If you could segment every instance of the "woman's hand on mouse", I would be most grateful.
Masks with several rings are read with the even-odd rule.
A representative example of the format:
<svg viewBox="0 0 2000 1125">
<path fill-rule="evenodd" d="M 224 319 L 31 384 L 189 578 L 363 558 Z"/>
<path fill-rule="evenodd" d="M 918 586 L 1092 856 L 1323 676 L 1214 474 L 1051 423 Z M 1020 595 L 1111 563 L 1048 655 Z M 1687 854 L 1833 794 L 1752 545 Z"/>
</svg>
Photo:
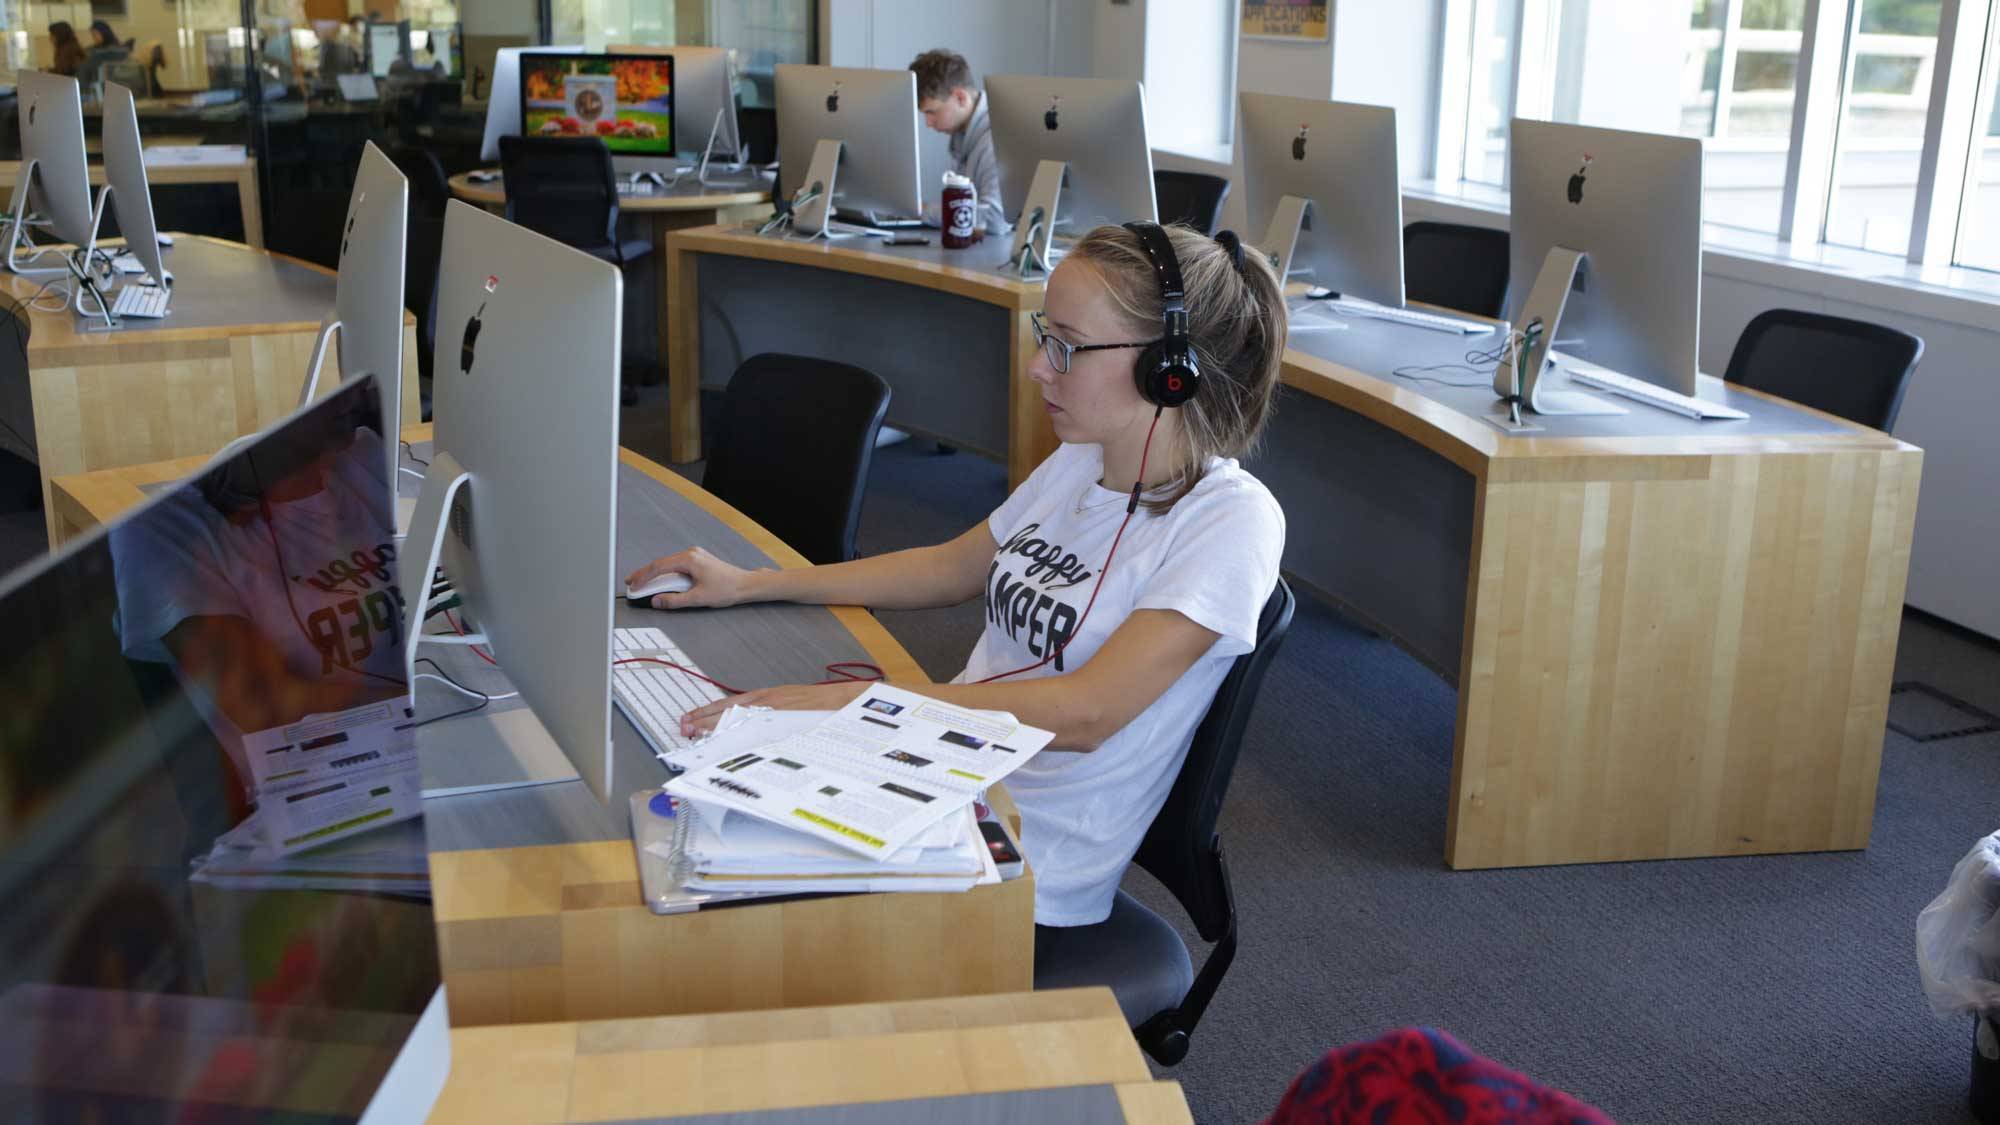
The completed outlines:
<svg viewBox="0 0 2000 1125">
<path fill-rule="evenodd" d="M 656 609 L 676 609 L 706 607 L 724 607 L 758 600 L 752 590 L 756 575 L 762 572 L 747 570 L 720 560 L 702 548 L 697 547 L 656 559 L 635 570 L 626 580 L 627 588 L 637 588 L 662 575 L 674 573 L 686 575 L 692 587 L 684 592 L 658 594 L 649 603 Z"/>
</svg>

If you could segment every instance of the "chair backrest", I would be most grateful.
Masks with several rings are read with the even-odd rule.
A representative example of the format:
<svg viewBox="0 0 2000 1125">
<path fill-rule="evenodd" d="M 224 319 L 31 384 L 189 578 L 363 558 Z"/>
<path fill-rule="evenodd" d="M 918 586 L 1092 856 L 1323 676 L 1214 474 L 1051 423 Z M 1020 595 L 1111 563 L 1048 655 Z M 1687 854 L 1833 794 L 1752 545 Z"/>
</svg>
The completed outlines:
<svg viewBox="0 0 2000 1125">
<path fill-rule="evenodd" d="M 385 153 L 409 181 L 410 213 L 412 220 L 420 216 L 442 221 L 446 204 L 451 197 L 443 166 L 434 153 L 423 147 L 405 144 L 394 144 Z"/>
<path fill-rule="evenodd" d="M 615 244 L 619 209 L 611 153 L 598 137 L 536 137 L 502 136 L 500 145 L 506 200 L 505 215 L 509 220 L 575 248 L 589 250 Z"/>
<path fill-rule="evenodd" d="M 445 204 L 450 195 L 441 163 L 430 150 L 410 145 L 393 145 L 386 153 L 409 180 L 410 209 L 406 229 L 405 307 L 416 317 L 419 376 L 430 379 L 434 371 L 435 323 Z"/>
<path fill-rule="evenodd" d="M 1179 223 L 1212 236 L 1216 231 L 1224 202 L 1229 194 L 1230 184 L 1226 178 L 1208 174 L 1182 171 L 1156 170 L 1154 176 L 1157 216 L 1162 225 Z"/>
<path fill-rule="evenodd" d="M 855 536 L 876 438 L 890 399 L 889 385 L 871 371 L 833 361 L 766 352 L 747 359 L 730 378 L 702 483 L 705 489 L 741 511 L 816 564 L 852 560 Z"/>
<path fill-rule="evenodd" d="M 776 111 L 770 107 L 744 106 L 739 111 L 739 135 L 747 154 L 744 159 L 755 164 L 766 165 L 776 160 L 777 144 Z"/>
<path fill-rule="evenodd" d="M 1229 923 L 1231 908 L 1215 825 L 1239 754 L 1242 735 L 1266 671 L 1291 623 L 1296 601 L 1287 583 L 1280 577 L 1260 615 L 1255 649 L 1235 659 L 1196 731 L 1177 780 L 1137 850 L 1135 861 L 1174 893 L 1205 940 L 1217 941 Z"/>
<path fill-rule="evenodd" d="M 1766 392 L 1886 433 L 1893 430 L 1907 386 L 1925 348 L 1922 338 L 1887 326 L 1802 310 L 1774 309 L 1757 315 L 1739 336 L 1724 377 L 1729 382 Z"/>
<path fill-rule="evenodd" d="M 1503 230 L 1434 221 L 1419 221 L 1404 227 L 1405 299 L 1497 319 L 1503 315 L 1510 268 L 1509 234 Z"/>
</svg>

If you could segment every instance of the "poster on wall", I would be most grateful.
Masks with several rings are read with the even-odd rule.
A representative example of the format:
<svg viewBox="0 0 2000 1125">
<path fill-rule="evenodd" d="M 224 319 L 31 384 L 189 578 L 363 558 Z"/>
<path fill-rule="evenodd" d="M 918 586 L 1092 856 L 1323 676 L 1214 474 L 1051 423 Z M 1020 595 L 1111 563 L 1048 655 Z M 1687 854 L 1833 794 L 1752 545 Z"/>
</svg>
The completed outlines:
<svg viewBox="0 0 2000 1125">
<path fill-rule="evenodd" d="M 1324 42 L 1328 37 L 1327 0 L 1243 0 L 1240 30 L 1242 37 L 1279 40 Z"/>
</svg>

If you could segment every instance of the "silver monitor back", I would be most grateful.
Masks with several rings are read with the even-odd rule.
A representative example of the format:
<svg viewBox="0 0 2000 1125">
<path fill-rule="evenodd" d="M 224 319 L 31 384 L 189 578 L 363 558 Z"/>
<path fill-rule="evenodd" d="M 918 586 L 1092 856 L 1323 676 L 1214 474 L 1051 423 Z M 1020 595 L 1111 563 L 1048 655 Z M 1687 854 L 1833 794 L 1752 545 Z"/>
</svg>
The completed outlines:
<svg viewBox="0 0 2000 1125">
<path fill-rule="evenodd" d="M 500 136 L 519 135 L 522 128 L 522 111 L 519 86 L 519 56 L 524 53 L 579 53 L 587 49 L 579 45 L 566 46 L 516 47 L 501 48 L 496 53 L 484 127 L 480 159 L 487 162 L 499 161 L 499 140 Z"/>
<path fill-rule="evenodd" d="M 1001 177 L 1001 197 L 1017 218 L 1040 160 L 1063 161 L 1069 166 L 1057 208 L 1057 228 L 1068 236 L 1079 236 L 1098 225 L 1157 218 L 1143 86 L 1135 81 L 993 74 L 983 84 Z"/>
<path fill-rule="evenodd" d="M 408 182 L 401 170 L 372 141 L 365 143 L 343 228 L 336 283 L 335 315 L 340 323 L 337 352 L 341 383 L 365 374 L 374 376 L 383 394 L 383 414 L 393 466 L 401 427 L 404 332 L 403 328 Z"/>
<path fill-rule="evenodd" d="M 1509 144 L 1511 187 L 1510 319 L 1519 324 L 1528 295 L 1551 247 L 1562 246 L 1588 255 L 1558 325 L 1554 349 L 1683 394 L 1695 394 L 1701 274 L 1702 142 L 1696 139 L 1515 118 Z"/>
<path fill-rule="evenodd" d="M 1395 110 L 1388 107 L 1247 93 L 1239 95 L 1240 136 L 1249 237 L 1263 238 L 1283 195 L 1309 200 L 1311 208 L 1293 249 L 1292 271 L 1314 285 L 1397 308 L 1404 304 L 1402 221 Z M 1280 254 L 1283 248 L 1266 246 L 1267 251 Z"/>
<path fill-rule="evenodd" d="M 921 187 L 918 142 L 920 124 L 914 74 L 907 70 L 883 70 L 779 63 L 774 69 L 781 178 L 786 193 L 794 193 L 805 175 L 819 140 L 843 141 L 833 201 L 841 209 L 900 216 L 921 215 Z"/>
<path fill-rule="evenodd" d="M 22 160 L 37 162 L 37 174 L 29 200 L 30 207 L 46 216 L 57 239 L 82 247 L 92 242 L 95 229 L 84 137 L 80 86 L 76 78 L 25 70 L 17 73 L 17 95 L 22 141 Z"/>
<path fill-rule="evenodd" d="M 716 152 L 732 159 L 741 152 L 735 79 L 735 52 L 733 48 L 684 46 L 616 45 L 606 48 L 612 54 L 663 55 L 674 59 L 674 131 L 677 150 L 699 160 L 714 130 Z M 718 111 L 721 115 L 720 128 L 716 129 Z"/>
<path fill-rule="evenodd" d="M 106 182 L 111 190 L 110 201 L 129 252 L 159 286 L 167 285 L 147 178 L 133 92 L 121 84 L 105 82 L 103 100 L 103 150 Z"/>
<path fill-rule="evenodd" d="M 617 462 L 622 284 L 619 268 L 456 200 L 448 205 L 441 261 L 434 405 L 436 449 L 450 454 L 471 478 L 444 536 L 442 559 L 475 626 L 489 638 L 495 659 L 599 800 L 608 800 L 614 515 Z"/>
</svg>

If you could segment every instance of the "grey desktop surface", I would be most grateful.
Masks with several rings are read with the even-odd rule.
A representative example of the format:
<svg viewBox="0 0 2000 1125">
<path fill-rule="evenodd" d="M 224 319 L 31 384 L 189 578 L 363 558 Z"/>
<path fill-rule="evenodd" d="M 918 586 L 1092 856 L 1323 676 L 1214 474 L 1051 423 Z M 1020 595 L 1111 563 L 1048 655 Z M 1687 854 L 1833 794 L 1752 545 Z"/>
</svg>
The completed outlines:
<svg viewBox="0 0 2000 1125">
<path fill-rule="evenodd" d="M 332 311 L 335 297 L 335 276 L 304 264 L 241 245 L 213 242 L 190 235 L 177 235 L 175 245 L 165 249 L 163 263 L 175 278 L 166 318 L 122 318 L 119 330 L 102 332 L 114 336 L 163 330 L 217 328 L 297 323 L 317 324 Z M 79 318 L 77 324 L 86 331 L 102 320 Z M 121 276 L 121 287 L 132 279 Z"/>
<path fill-rule="evenodd" d="M 726 170 L 711 170 L 709 183 L 702 183 L 692 171 L 679 176 L 673 186 L 663 187 L 646 181 L 617 192 L 621 203 L 668 198 L 698 198 L 711 195 L 737 194 L 748 191 L 770 191 L 771 175 L 746 171 L 733 173 Z M 472 183 L 473 188 L 504 190 L 504 176 L 496 174 L 492 180 Z"/>
<path fill-rule="evenodd" d="M 601 806 L 580 781 L 429 799 L 425 808 L 430 845 L 435 852 L 629 838 L 629 818 L 622 795 L 664 782 L 667 773 L 622 712 L 613 711 L 614 807 Z M 823 606 L 759 605 L 669 613 L 630 606 L 619 600 L 616 627 L 656 626 L 666 631 L 705 673 L 742 689 L 823 679 L 825 663 L 868 658 L 861 646 Z M 723 560 L 745 567 L 772 567 L 771 559 L 717 519 L 643 473 L 620 464 L 616 563 L 623 574 L 651 559 L 698 544 Z M 435 723 L 418 732 L 421 755 L 476 755 L 491 746 L 496 711 Z M 419 696 L 443 710 L 452 704 L 444 692 Z M 401 473 L 403 491 L 413 493 L 417 480 Z M 430 443 L 422 443 L 414 453 L 428 460 Z M 439 772 L 427 763 L 426 774 Z"/>
<path fill-rule="evenodd" d="M 931 1125 L 936 1122 L 951 1122 L 957 1125 L 1000 1125 L 1031 1121 L 1062 1122 L 1066 1125 L 1121 1125 L 1128 1120 L 1112 1085 L 1091 1085 L 826 1106 L 704 1114 L 666 1118 L 629 1119 L 616 1125 L 669 1120 L 677 1125 Z"/>
<path fill-rule="evenodd" d="M 1322 308 L 1292 312 L 1293 322 L 1308 325 L 1333 321 L 1346 329 L 1294 331 L 1287 348 L 1384 379 L 1471 417 L 1483 417 L 1497 400 L 1491 385 L 1493 362 L 1467 363 L 1467 353 L 1491 351 L 1501 343 L 1498 331 L 1466 337 L 1364 316 L 1336 315 Z M 1530 416 L 1542 429 L 1527 436 L 1540 438 L 1853 434 L 1854 427 L 1742 392 L 1719 379 L 1703 377 L 1701 397 L 1749 413 L 1747 420 L 1695 420 L 1617 396 L 1601 395 L 1630 412 L 1614 416 Z M 1446 364 L 1461 365 L 1440 370 L 1412 370 Z M 1475 384 L 1461 387 L 1425 379 Z"/>
</svg>

